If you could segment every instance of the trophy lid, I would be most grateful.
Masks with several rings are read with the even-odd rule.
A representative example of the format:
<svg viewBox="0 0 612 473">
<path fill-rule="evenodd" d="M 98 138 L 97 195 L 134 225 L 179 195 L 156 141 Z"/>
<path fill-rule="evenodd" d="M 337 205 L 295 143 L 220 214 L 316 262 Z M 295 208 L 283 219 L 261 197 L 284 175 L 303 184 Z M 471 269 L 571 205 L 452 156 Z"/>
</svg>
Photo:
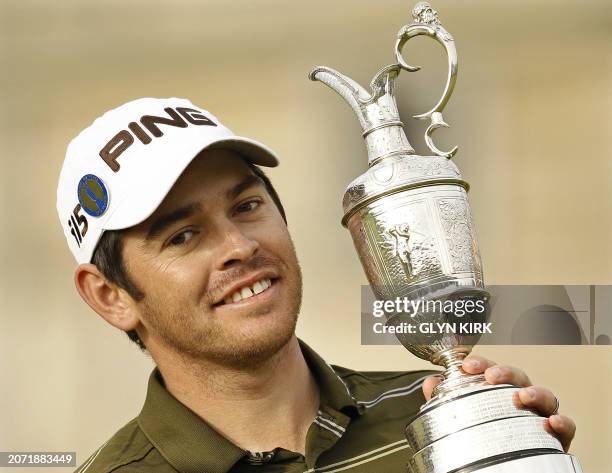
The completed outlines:
<svg viewBox="0 0 612 473">
<path fill-rule="evenodd" d="M 469 191 L 469 185 L 462 177 L 456 165 L 448 158 L 441 156 L 421 156 L 407 153 L 390 156 L 375 163 L 363 174 L 354 180 L 348 187 L 343 198 L 343 204 L 344 216 L 341 223 L 346 227 L 351 216 L 362 207 L 373 201 L 385 196 L 413 188 L 445 184 L 457 184 Z"/>
</svg>

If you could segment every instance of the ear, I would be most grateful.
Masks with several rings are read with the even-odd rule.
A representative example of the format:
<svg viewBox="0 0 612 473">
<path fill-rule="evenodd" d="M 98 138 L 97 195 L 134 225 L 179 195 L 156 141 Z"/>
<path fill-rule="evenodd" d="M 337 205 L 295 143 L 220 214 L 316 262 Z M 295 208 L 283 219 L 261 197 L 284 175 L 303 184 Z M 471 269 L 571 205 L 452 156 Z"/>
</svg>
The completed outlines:
<svg viewBox="0 0 612 473">
<path fill-rule="evenodd" d="M 134 330 L 140 323 L 137 311 L 133 299 L 123 290 L 116 285 L 107 280 L 105 276 L 101 273 L 95 265 L 88 263 L 79 265 L 75 272 L 74 280 L 77 290 L 84 301 L 105 320 L 112 325 L 124 331 Z"/>
</svg>

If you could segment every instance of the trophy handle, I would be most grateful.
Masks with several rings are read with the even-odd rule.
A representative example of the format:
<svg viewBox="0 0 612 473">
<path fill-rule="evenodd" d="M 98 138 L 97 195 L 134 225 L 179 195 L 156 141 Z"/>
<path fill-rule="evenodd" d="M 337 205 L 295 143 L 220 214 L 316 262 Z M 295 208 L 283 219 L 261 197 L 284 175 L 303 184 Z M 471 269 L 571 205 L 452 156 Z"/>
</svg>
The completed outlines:
<svg viewBox="0 0 612 473">
<path fill-rule="evenodd" d="M 429 149 L 437 155 L 448 158 L 452 158 L 456 154 L 458 150 L 458 146 L 454 146 L 451 150 L 446 152 L 438 149 L 432 140 L 431 135 L 435 130 L 442 127 L 447 128 L 450 126 L 444 122 L 441 112 L 434 112 L 431 116 L 431 123 L 427 129 L 425 133 L 425 141 Z"/>
<path fill-rule="evenodd" d="M 433 108 L 426 112 L 418 115 L 414 115 L 413 118 L 422 119 L 430 118 L 436 112 L 442 112 L 445 106 L 449 100 L 455 86 L 458 67 L 458 59 L 453 37 L 441 25 L 436 11 L 428 4 L 424 2 L 420 2 L 415 7 L 413 11 L 413 16 L 416 22 L 412 24 L 404 26 L 399 32 L 395 47 L 395 52 L 397 61 L 400 67 L 410 72 L 415 72 L 421 69 L 419 66 L 413 66 L 407 63 L 402 54 L 402 49 L 408 40 L 417 36 L 425 35 L 434 39 L 440 43 L 446 50 L 448 59 L 448 73 L 444 91 L 441 97 Z"/>
<path fill-rule="evenodd" d="M 448 158 L 452 158 L 458 150 L 457 145 L 449 151 L 443 151 L 437 148 L 433 143 L 431 135 L 436 129 L 450 126 L 445 123 L 441 113 L 449 100 L 455 86 L 458 67 L 458 59 L 453 37 L 441 26 L 437 12 L 426 2 L 419 2 L 414 8 L 412 13 L 415 23 L 402 27 L 398 33 L 395 49 L 396 59 L 400 68 L 412 72 L 420 70 L 420 66 L 413 66 L 407 63 L 402 54 L 402 50 L 407 41 L 416 36 L 424 35 L 432 38 L 439 42 L 446 49 L 448 61 L 448 75 L 442 96 L 433 108 L 426 112 L 415 116 L 412 118 L 423 119 L 431 118 L 431 123 L 425 134 L 425 141 L 429 149 L 436 155 Z"/>
</svg>

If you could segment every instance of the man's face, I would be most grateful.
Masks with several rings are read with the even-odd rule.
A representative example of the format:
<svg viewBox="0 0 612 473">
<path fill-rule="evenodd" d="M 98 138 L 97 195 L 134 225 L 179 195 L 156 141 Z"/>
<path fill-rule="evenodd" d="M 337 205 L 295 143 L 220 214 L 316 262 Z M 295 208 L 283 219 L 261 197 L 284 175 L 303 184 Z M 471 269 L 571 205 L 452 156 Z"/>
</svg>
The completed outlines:
<svg viewBox="0 0 612 473">
<path fill-rule="evenodd" d="M 123 257 L 128 273 L 145 296 L 135 307 L 142 325 L 141 337 L 151 352 L 170 351 L 183 356 L 236 366 L 244 366 L 266 359 L 284 346 L 293 334 L 301 301 L 301 274 L 292 241 L 279 211 L 261 181 L 238 155 L 226 150 L 207 150 L 190 164 L 153 215 L 140 224 L 127 230 L 124 239 Z"/>
</svg>

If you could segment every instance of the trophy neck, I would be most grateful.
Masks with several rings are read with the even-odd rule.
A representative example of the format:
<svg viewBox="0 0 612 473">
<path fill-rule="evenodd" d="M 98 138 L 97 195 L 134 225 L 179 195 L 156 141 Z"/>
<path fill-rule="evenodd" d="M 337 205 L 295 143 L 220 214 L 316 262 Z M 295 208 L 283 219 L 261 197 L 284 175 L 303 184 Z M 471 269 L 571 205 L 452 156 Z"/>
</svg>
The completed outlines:
<svg viewBox="0 0 612 473">
<path fill-rule="evenodd" d="M 465 373 L 461 368 L 463 361 L 471 351 L 472 347 L 468 346 L 457 346 L 435 353 L 430 360 L 434 364 L 445 367 L 443 375 L 444 380 L 434 388 L 432 395 L 432 401 L 437 402 L 452 393 L 457 393 L 459 389 L 477 385 L 481 385 L 485 383 L 485 379 L 483 375 L 473 375 Z"/>
<path fill-rule="evenodd" d="M 445 367 L 444 377 L 447 378 L 463 374 L 461 367 L 463 361 L 471 351 L 471 347 L 462 345 L 446 349 L 436 353 L 432 356 L 431 361 L 434 364 Z"/>
<path fill-rule="evenodd" d="M 365 138 L 368 155 L 368 165 L 371 167 L 379 163 L 386 158 L 392 157 L 398 155 L 412 155 L 415 153 L 406 136 L 403 129 L 403 123 L 398 120 L 394 120 L 381 123 L 365 130 L 362 135 Z"/>
</svg>

